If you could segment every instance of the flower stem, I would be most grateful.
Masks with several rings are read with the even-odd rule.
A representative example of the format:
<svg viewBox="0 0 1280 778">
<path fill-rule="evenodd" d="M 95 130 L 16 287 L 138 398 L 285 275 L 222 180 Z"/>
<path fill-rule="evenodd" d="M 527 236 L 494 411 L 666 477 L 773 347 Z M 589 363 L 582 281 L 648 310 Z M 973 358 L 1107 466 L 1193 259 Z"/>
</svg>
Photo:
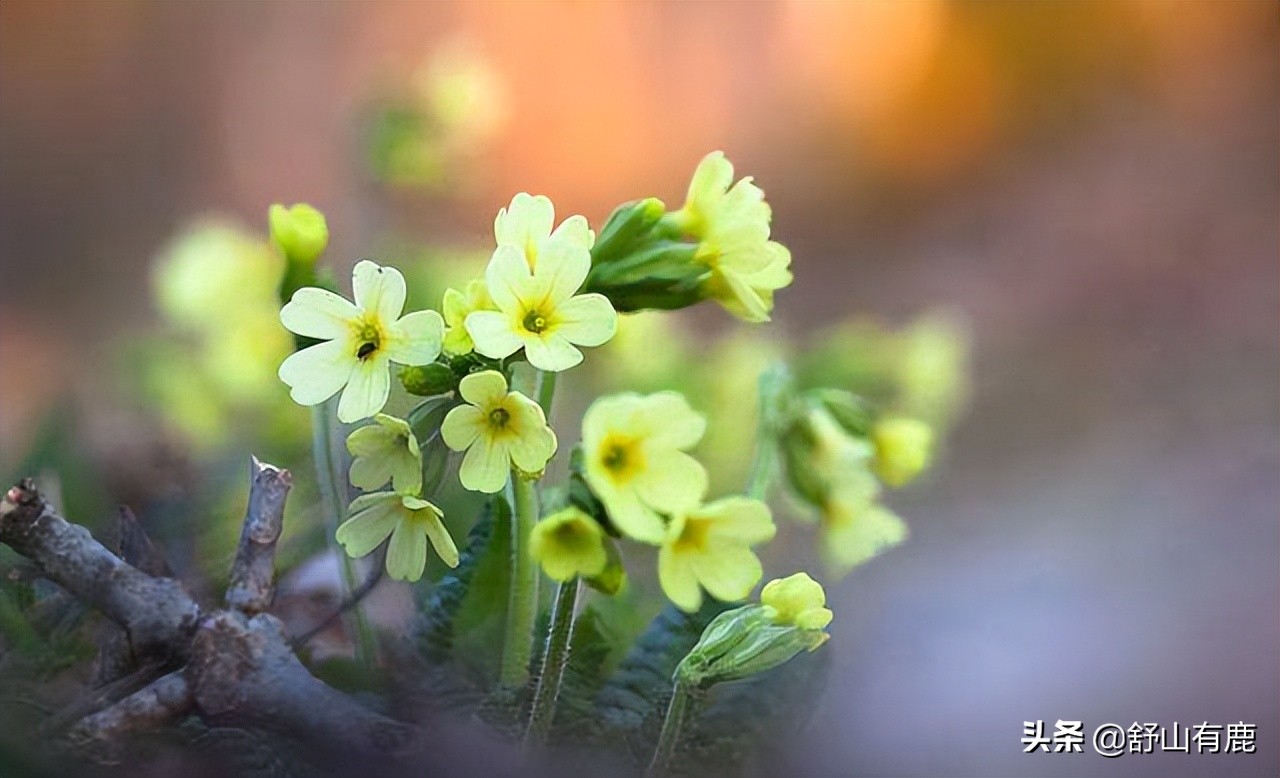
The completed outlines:
<svg viewBox="0 0 1280 778">
<path fill-rule="evenodd" d="M 696 689 L 677 677 L 663 723 L 654 755 L 645 773 L 645 778 L 659 778 L 667 773 L 681 734 L 684 723 L 691 713 L 696 699 Z"/>
<path fill-rule="evenodd" d="M 354 560 L 350 558 L 336 541 L 336 530 L 346 516 L 347 506 L 346 475 L 343 471 L 340 452 L 335 449 L 334 427 L 337 397 L 312 408 L 312 451 L 326 524 L 326 538 L 331 551 L 338 559 L 342 577 L 341 601 L 349 598 L 358 586 Z M 376 646 L 361 605 L 357 602 L 343 617 L 345 629 L 352 636 L 357 661 L 372 661 L 376 656 Z"/>
<path fill-rule="evenodd" d="M 758 382 L 757 428 L 755 438 L 755 450 L 746 485 L 746 496 L 761 500 L 765 500 L 777 470 L 778 442 L 776 429 L 783 402 L 790 385 L 790 372 L 785 363 L 778 362 L 771 365 L 761 373 Z"/>
<path fill-rule="evenodd" d="M 569 651 L 569 644 L 574 624 L 575 610 L 580 588 L 579 578 L 560 583 L 555 599 L 540 672 L 532 704 L 531 712 L 524 743 L 526 747 L 543 745 L 552 725 Z"/>
<path fill-rule="evenodd" d="M 539 371 L 537 375 L 537 402 L 542 408 L 549 422 L 550 422 L 552 403 L 557 381 L 557 373 L 544 371 Z"/>
<path fill-rule="evenodd" d="M 534 485 L 513 469 L 508 487 L 508 497 L 513 509 L 511 561 L 511 587 L 509 595 L 505 640 L 502 657 L 500 680 L 504 686 L 521 687 L 527 680 L 537 608 L 538 571 L 528 548 L 530 535 L 538 514 L 538 501 Z"/>
</svg>

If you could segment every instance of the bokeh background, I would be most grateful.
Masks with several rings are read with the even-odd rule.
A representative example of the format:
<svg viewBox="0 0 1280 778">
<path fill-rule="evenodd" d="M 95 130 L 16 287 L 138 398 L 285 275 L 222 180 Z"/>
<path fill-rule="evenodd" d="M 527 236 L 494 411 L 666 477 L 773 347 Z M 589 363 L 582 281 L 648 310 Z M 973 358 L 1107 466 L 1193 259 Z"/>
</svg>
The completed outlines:
<svg viewBox="0 0 1280 778">
<path fill-rule="evenodd" d="M 152 267 L 201 216 L 262 234 L 270 202 L 310 201 L 327 213 L 333 236 L 328 258 L 341 274 L 362 255 L 399 265 L 427 253 L 464 257 L 487 242 L 494 212 L 517 191 L 539 192 L 597 224 L 617 202 L 651 194 L 677 204 L 694 163 L 718 147 L 767 190 L 777 238 L 792 247 L 797 282 L 779 296 L 775 327 L 796 339 L 857 314 L 899 325 L 936 306 L 964 323 L 974 350 L 969 402 L 932 477 L 893 498 L 913 538 L 832 587 L 834 672 L 807 735 L 789 747 L 788 774 L 804 775 L 1274 775 L 1280 772 L 1280 370 L 1277 359 L 1280 283 L 1280 122 L 1277 5 L 1267 2 L 912 2 L 695 4 L 3 2 L 0 19 L 0 471 L 8 474 L 50 439 L 62 439 L 62 481 L 76 480 L 88 513 L 121 501 L 155 506 L 243 474 L 209 469 L 191 428 L 172 429 L 174 405 L 206 419 L 209 387 L 158 387 L 139 374 L 176 361 Z M 1022 755 L 1023 720 L 1086 722 L 1256 723 L 1254 755 Z M 718 310 L 680 319 L 695 348 L 735 328 Z M 181 569 L 210 563 L 157 522 Z M 221 446 L 252 445 L 220 420 Z"/>
</svg>

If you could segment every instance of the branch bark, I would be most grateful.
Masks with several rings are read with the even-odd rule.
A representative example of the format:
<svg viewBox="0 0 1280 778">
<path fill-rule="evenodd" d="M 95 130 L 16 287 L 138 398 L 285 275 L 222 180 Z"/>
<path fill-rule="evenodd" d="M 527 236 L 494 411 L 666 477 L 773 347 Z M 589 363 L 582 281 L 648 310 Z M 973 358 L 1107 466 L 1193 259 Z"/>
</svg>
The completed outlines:
<svg viewBox="0 0 1280 778">
<path fill-rule="evenodd" d="M 250 469 L 251 485 L 247 510 L 236 556 L 231 569 L 230 580 L 225 600 L 230 607 L 252 616 L 266 611 L 274 599 L 274 565 L 276 544 L 282 532 L 285 502 L 292 483 L 290 472 L 264 463 L 253 456 Z"/>
</svg>

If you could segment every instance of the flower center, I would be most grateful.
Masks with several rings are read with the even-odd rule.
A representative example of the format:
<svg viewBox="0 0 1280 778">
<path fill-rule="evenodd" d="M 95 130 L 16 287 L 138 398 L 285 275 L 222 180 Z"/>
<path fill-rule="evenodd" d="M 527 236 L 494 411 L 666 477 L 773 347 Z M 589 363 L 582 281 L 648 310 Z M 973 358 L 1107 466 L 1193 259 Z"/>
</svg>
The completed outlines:
<svg viewBox="0 0 1280 778">
<path fill-rule="evenodd" d="M 644 458 L 636 441 L 616 438 L 608 438 L 602 444 L 600 450 L 600 462 L 618 484 L 624 484 L 636 476 L 644 468 Z"/>
<path fill-rule="evenodd" d="M 381 330 L 376 323 L 367 321 L 360 324 L 356 333 L 356 341 L 359 345 L 355 354 L 358 359 L 365 360 L 377 352 L 380 347 L 382 338 Z"/>
<path fill-rule="evenodd" d="M 491 426 L 501 429 L 506 427 L 510 420 L 510 413 L 504 408 L 499 407 L 494 409 L 489 412 L 488 416 Z"/>
<path fill-rule="evenodd" d="M 523 328 L 529 332 L 537 334 L 546 330 L 549 325 L 548 319 L 543 315 L 541 311 L 535 309 L 528 312 L 523 319 L 522 324 Z"/>
<path fill-rule="evenodd" d="M 712 522 L 703 520 L 688 518 L 679 537 L 673 546 L 677 552 L 691 553 L 702 551 L 706 546 Z"/>
</svg>

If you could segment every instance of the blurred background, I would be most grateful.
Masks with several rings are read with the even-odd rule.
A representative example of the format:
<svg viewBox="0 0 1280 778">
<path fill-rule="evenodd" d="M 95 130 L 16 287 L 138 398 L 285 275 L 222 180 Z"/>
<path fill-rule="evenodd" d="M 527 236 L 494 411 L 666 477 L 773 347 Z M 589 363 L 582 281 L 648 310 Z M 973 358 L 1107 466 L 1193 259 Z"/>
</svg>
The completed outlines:
<svg viewBox="0 0 1280 778">
<path fill-rule="evenodd" d="M 973 347 L 968 402 L 931 477 L 892 498 L 913 538 L 832 586 L 834 672 L 807 734 L 790 749 L 787 775 L 1269 775 L 1280 773 L 1280 368 L 1279 363 L 1280 121 L 1277 5 L 1265 2 L 900 2 L 699 4 L 4 2 L 0 7 L 0 474 L 32 466 L 61 487 L 69 515 L 96 526 L 122 501 L 144 513 L 186 581 L 224 570 L 235 530 L 202 544 L 200 526 L 233 527 L 243 509 L 244 457 L 305 463 L 307 418 L 273 376 L 287 338 L 261 316 L 275 294 L 264 222 L 269 203 L 307 201 L 326 212 L 333 237 L 326 258 L 341 279 L 361 256 L 404 268 L 421 306 L 437 306 L 442 287 L 483 267 L 494 214 L 519 190 L 550 195 L 561 214 L 585 213 L 596 227 L 616 203 L 653 194 L 677 206 L 697 159 L 718 147 L 767 191 L 777 238 L 792 248 L 796 283 L 779 295 L 774 326 L 744 347 L 738 325 L 717 309 L 680 314 L 684 358 L 805 343 L 854 318 L 905 328 L 933 310 Z M 1256 755 L 1022 755 L 1023 720 L 1106 722 L 1256 723 Z M 637 329 L 626 362 L 643 385 L 678 359 L 667 335 Z M 214 312 L 192 303 L 190 264 L 210 252 L 229 258 Z M 746 379 L 700 401 L 711 415 L 751 391 Z M 302 536 L 285 556 L 304 576 L 315 551 Z M 777 575 L 808 540 L 785 542 L 768 566 Z M 291 508 L 305 526 L 307 486 Z"/>
</svg>

